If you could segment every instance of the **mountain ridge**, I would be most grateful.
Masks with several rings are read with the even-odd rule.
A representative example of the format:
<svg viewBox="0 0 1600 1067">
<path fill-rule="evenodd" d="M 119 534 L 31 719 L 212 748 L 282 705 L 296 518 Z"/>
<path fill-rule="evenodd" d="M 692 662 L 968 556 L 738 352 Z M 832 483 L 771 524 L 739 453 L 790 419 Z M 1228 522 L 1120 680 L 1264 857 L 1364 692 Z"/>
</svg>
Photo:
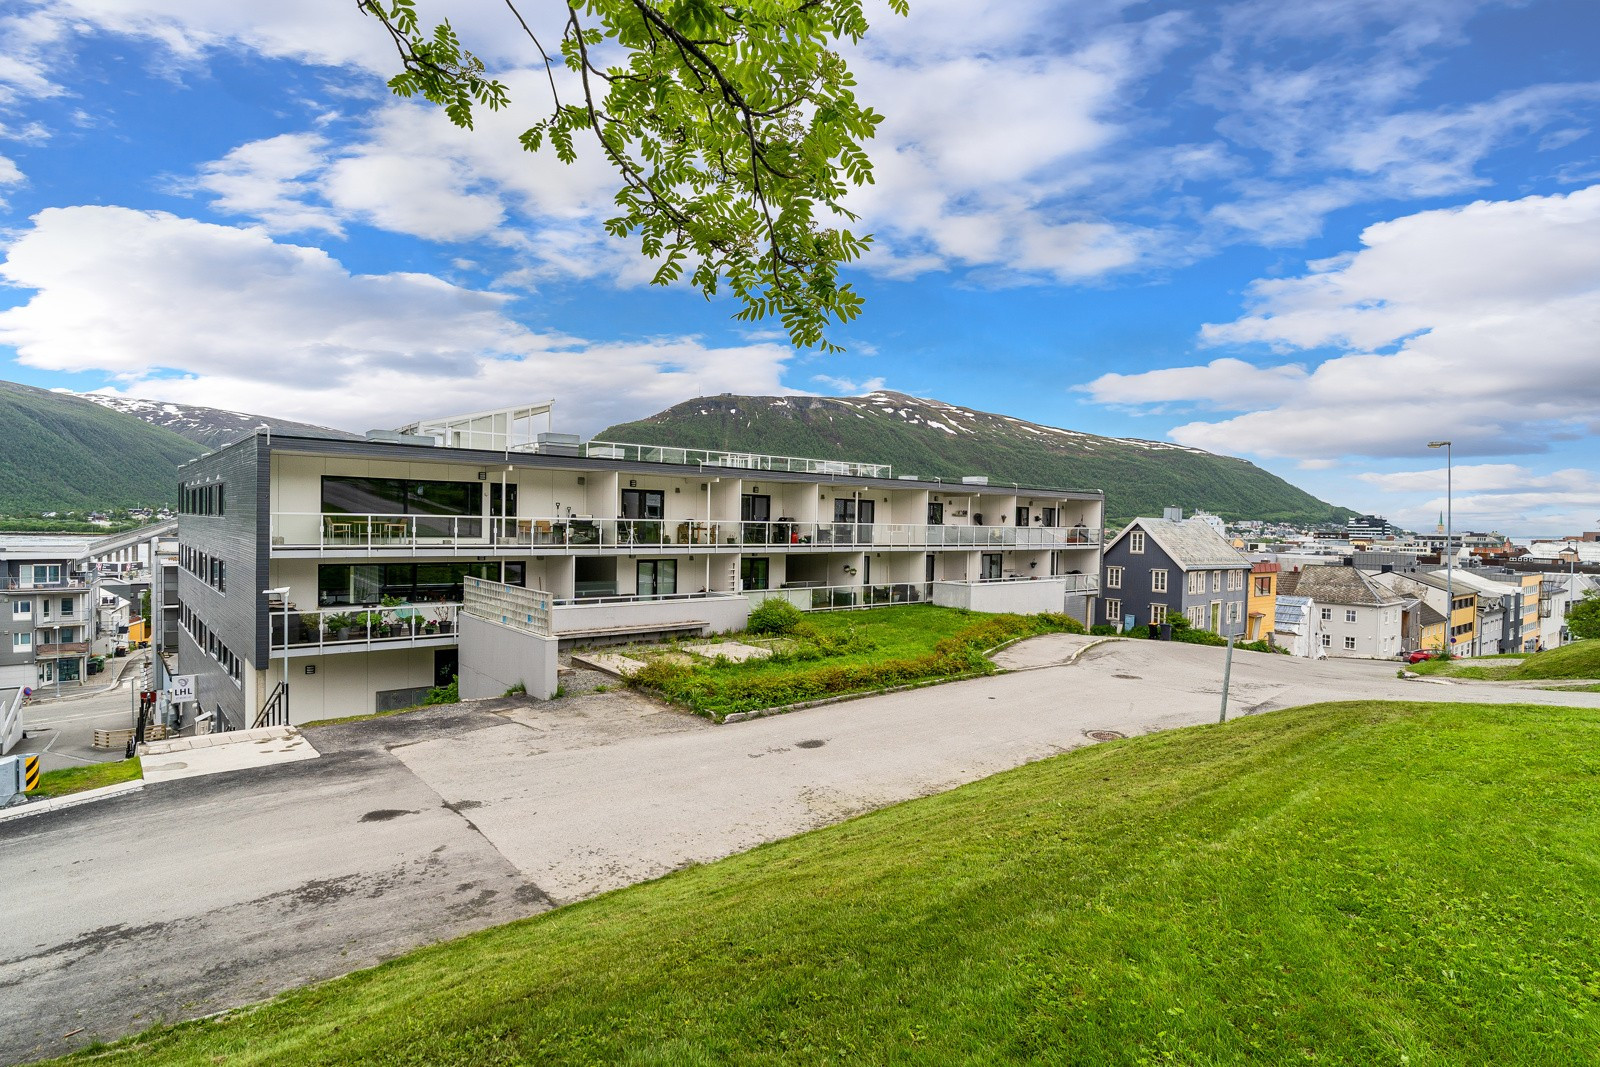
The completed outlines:
<svg viewBox="0 0 1600 1067">
<path fill-rule="evenodd" d="M 1165 505 L 1202 508 L 1226 518 L 1300 522 L 1340 522 L 1354 512 L 1320 500 L 1248 461 L 1170 442 L 1103 436 L 883 389 L 858 397 L 720 395 L 694 398 L 640 420 L 615 425 L 596 435 L 598 439 L 690 447 L 813 456 L 890 464 L 896 474 L 948 480 L 983 475 L 995 480 L 1049 487 L 1105 490 L 1107 523 L 1119 523 L 1141 515 L 1159 515 Z"/>
</svg>

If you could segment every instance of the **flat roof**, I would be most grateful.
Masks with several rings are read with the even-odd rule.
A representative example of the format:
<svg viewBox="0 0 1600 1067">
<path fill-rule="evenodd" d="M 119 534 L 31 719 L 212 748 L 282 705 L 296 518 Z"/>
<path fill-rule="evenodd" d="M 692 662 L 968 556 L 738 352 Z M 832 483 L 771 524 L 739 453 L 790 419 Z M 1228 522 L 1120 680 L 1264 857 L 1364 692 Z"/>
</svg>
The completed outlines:
<svg viewBox="0 0 1600 1067">
<path fill-rule="evenodd" d="M 1070 499 L 1104 500 L 1104 490 L 1067 489 L 992 482 L 985 485 L 917 478 L 874 478 L 835 473 L 808 473 L 652 462 L 591 456 L 457 448 L 361 440 L 345 440 L 272 433 L 270 451 L 294 454 L 347 456 L 359 458 L 402 458 L 411 462 L 432 462 L 493 468 L 497 466 L 576 471 L 596 470 L 689 477 L 732 476 L 773 482 L 844 485 L 888 489 L 922 488 L 957 495 L 1015 495 L 1022 493 Z M 182 465 L 180 471 L 231 450 L 264 438 L 262 433 L 240 440 Z"/>
</svg>

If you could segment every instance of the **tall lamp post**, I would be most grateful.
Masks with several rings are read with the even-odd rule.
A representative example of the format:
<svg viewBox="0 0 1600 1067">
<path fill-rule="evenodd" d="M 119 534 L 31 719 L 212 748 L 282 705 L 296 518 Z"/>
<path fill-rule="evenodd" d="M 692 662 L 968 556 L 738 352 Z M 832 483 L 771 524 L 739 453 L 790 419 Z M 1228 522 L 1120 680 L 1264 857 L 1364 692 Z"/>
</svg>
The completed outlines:
<svg viewBox="0 0 1600 1067">
<path fill-rule="evenodd" d="M 1453 559 L 1452 541 L 1453 537 L 1453 468 L 1452 441 L 1445 440 L 1428 442 L 1429 449 L 1445 448 L 1447 458 L 1447 500 L 1446 523 L 1447 604 L 1447 636 L 1446 651 L 1453 655 L 1454 634 Z"/>
</svg>

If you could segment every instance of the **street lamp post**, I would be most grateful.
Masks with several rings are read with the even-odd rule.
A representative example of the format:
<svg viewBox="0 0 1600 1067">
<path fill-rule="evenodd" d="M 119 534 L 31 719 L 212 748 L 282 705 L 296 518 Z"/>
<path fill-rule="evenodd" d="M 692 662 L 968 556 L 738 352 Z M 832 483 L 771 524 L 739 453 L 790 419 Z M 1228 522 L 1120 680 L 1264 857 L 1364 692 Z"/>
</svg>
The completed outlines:
<svg viewBox="0 0 1600 1067">
<path fill-rule="evenodd" d="M 1446 451 L 1447 461 L 1447 500 L 1446 523 L 1447 606 L 1447 635 L 1446 652 L 1453 654 L 1454 635 L 1453 630 L 1454 603 L 1453 590 L 1453 468 L 1452 441 L 1432 441 L 1427 444 L 1430 449 L 1443 447 Z"/>
</svg>

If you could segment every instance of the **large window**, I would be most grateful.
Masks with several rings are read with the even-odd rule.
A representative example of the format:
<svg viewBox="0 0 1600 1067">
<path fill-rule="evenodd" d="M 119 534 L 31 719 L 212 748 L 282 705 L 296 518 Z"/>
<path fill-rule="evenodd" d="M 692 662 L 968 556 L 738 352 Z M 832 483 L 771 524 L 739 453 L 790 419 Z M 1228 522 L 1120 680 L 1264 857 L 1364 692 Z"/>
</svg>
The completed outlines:
<svg viewBox="0 0 1600 1067">
<path fill-rule="evenodd" d="M 1157 569 L 1151 571 L 1151 588 L 1152 592 L 1166 592 L 1168 588 L 1168 571 L 1165 569 Z"/>
<path fill-rule="evenodd" d="M 1129 551 L 1133 554 L 1143 554 L 1145 551 L 1145 534 L 1141 531 L 1133 531 L 1129 536 Z"/>
<path fill-rule="evenodd" d="M 637 596 L 646 597 L 670 595 L 676 593 L 676 582 L 677 560 L 659 559 L 657 560 L 640 560 L 637 564 Z"/>
<path fill-rule="evenodd" d="M 408 603 L 425 602 L 459 602 L 463 596 L 463 577 L 471 576 L 499 582 L 502 566 L 497 562 L 464 563 L 329 564 L 318 567 L 318 605 L 324 607 L 342 605 L 375 604 L 392 597 Z M 507 584 L 522 584 L 525 565 L 507 563 Z"/>
<path fill-rule="evenodd" d="M 661 520 L 664 516 L 664 491 L 656 490 L 624 489 L 621 493 L 621 517 L 625 519 L 648 520 Z"/>
<path fill-rule="evenodd" d="M 1157 625 L 1164 623 L 1167 615 L 1167 606 L 1164 604 L 1152 604 L 1150 607 L 1150 624 Z"/>
<path fill-rule="evenodd" d="M 1119 599 L 1107 599 L 1105 602 L 1105 620 L 1107 623 L 1114 624 L 1121 622 L 1122 610 L 1122 601 Z"/>
<path fill-rule="evenodd" d="M 937 502 L 930 502 L 928 505 L 927 516 L 927 525 L 943 525 L 944 507 L 943 503 Z"/>
<path fill-rule="evenodd" d="M 849 524 L 872 524 L 875 520 L 875 501 L 868 499 L 861 500 L 841 498 L 836 498 L 834 502 L 834 522 Z"/>
<path fill-rule="evenodd" d="M 741 588 L 745 590 L 764 590 L 769 588 L 769 559 L 765 557 L 745 558 L 741 560 Z"/>
<path fill-rule="evenodd" d="M 1108 589 L 1122 589 L 1124 567 L 1120 566 L 1108 566 L 1106 570 L 1106 581 Z"/>
<path fill-rule="evenodd" d="M 741 494 L 741 520 L 747 522 L 769 522 L 771 517 L 771 499 L 769 495 L 759 494 Z"/>
<path fill-rule="evenodd" d="M 322 480 L 322 512 L 336 514 L 394 516 L 419 516 L 411 522 L 417 537 L 480 537 L 483 500 L 483 483 L 335 476 L 324 476 Z"/>
</svg>

